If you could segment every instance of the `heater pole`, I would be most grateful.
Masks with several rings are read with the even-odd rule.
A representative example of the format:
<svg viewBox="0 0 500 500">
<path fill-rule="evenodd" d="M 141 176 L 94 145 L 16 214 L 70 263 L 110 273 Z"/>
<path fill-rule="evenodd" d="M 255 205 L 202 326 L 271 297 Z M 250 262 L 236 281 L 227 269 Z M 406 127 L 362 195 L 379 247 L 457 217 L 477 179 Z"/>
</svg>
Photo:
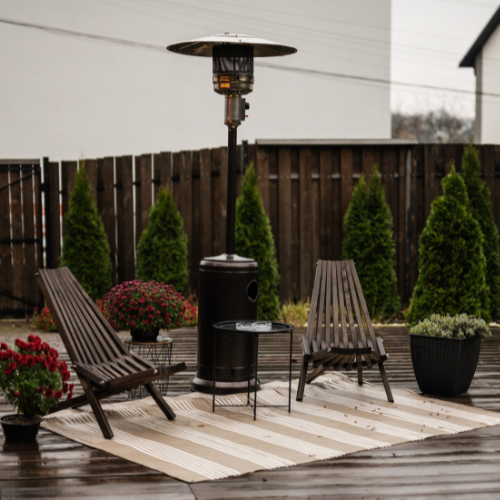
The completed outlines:
<svg viewBox="0 0 500 500">
<path fill-rule="evenodd" d="M 235 212 L 236 168 L 237 133 L 237 127 L 228 127 L 228 176 L 227 199 L 227 215 L 226 238 L 226 254 L 231 255 L 235 254 Z"/>
</svg>

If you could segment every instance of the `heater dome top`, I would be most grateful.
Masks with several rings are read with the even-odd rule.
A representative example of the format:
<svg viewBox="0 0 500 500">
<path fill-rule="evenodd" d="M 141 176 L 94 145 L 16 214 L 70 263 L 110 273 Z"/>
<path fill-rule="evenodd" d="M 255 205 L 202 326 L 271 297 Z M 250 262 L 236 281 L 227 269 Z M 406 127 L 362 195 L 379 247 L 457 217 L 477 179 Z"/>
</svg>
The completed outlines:
<svg viewBox="0 0 500 500">
<path fill-rule="evenodd" d="M 231 44 L 240 45 L 250 45 L 254 47 L 254 57 L 267 57 L 288 55 L 297 52 L 295 48 L 290 46 L 281 44 L 249 35 L 224 33 L 177 43 L 168 46 L 167 50 L 185 55 L 189 55 L 207 57 L 212 57 L 212 49 L 214 46 Z"/>
</svg>

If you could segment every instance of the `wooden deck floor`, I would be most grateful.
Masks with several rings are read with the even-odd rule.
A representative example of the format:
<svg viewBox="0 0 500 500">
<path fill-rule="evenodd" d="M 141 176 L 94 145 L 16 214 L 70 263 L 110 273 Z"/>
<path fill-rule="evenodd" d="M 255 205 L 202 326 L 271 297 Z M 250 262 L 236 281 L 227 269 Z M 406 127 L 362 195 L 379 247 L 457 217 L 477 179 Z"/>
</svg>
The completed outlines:
<svg viewBox="0 0 500 500">
<path fill-rule="evenodd" d="M 254 473 L 236 478 L 190 485 L 153 471 L 42 430 L 36 444 L 8 445 L 0 436 L 0 499 L 77 499 L 204 500 L 256 498 L 263 499 L 383 499 L 387 498 L 424 499 L 500 499 L 500 425 L 456 435 L 400 445 L 295 467 Z M 483 343 L 479 366 L 470 391 L 453 401 L 500 412 L 500 329 L 495 329 L 492 337 Z M 408 334 L 404 328 L 387 327 L 379 330 L 391 359 L 385 365 L 393 388 L 407 388 L 418 391 L 411 365 Z M 187 392 L 195 370 L 196 354 L 196 330 L 174 331 L 176 361 L 186 361 L 189 369 L 173 378 L 171 394 Z M 259 371 L 262 381 L 274 380 L 284 375 L 287 347 L 285 338 L 267 338 L 260 344 Z M 366 371 L 365 380 L 380 384 L 378 371 Z M 0 401 L 0 415 L 11 410 L 5 402 Z M 294 357 L 299 360 L 299 343 L 295 342 Z M 293 365 L 297 375 L 299 363 Z"/>
</svg>

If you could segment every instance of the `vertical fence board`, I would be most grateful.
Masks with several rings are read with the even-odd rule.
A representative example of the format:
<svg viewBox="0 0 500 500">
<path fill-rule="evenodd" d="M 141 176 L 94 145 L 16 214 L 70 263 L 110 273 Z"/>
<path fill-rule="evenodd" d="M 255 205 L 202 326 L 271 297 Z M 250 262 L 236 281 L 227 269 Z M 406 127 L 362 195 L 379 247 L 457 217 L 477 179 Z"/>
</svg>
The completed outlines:
<svg viewBox="0 0 500 500">
<path fill-rule="evenodd" d="M 410 240 L 410 290 L 413 290 L 418 277 L 418 246 L 420 234 L 423 229 L 425 221 L 424 217 L 423 178 L 420 178 L 420 174 L 424 175 L 423 169 L 424 155 L 424 145 L 417 145 L 412 150 L 411 182 L 410 193 L 410 214 L 409 218 L 410 222 L 408 236 Z"/>
<path fill-rule="evenodd" d="M 40 171 L 35 175 L 33 177 L 33 184 L 34 200 L 33 204 L 34 226 L 34 237 L 41 240 L 43 235 L 42 220 L 42 208 L 41 185 L 41 173 Z M 44 268 L 43 255 L 43 247 L 41 243 L 35 243 L 34 247 L 35 253 L 35 268 Z M 39 286 L 33 284 L 36 295 L 36 302 L 39 307 L 43 307 L 44 301 L 43 295 Z"/>
<path fill-rule="evenodd" d="M 117 188 L 116 192 L 117 224 L 117 265 L 118 273 L 117 283 L 134 280 L 135 276 L 134 249 L 135 247 L 133 226 L 130 221 L 133 221 L 133 189 L 132 178 L 133 160 L 132 156 L 116 157 L 116 180 Z"/>
<path fill-rule="evenodd" d="M 344 217 L 352 198 L 353 188 L 353 148 L 342 147 L 340 150 L 340 194 L 341 202 L 340 206 L 341 210 L 340 217 L 343 225 Z M 344 236 L 344 233 L 342 229 L 342 240 Z"/>
<path fill-rule="evenodd" d="M 256 172 L 257 178 L 257 183 L 260 194 L 262 198 L 264 209 L 269 218 L 270 214 L 269 191 L 269 148 L 259 148 L 257 151 Z"/>
<path fill-rule="evenodd" d="M 15 297 L 24 298 L 23 282 L 25 282 L 28 277 L 24 275 L 24 258 L 23 245 L 19 243 L 12 244 L 12 268 L 13 274 L 12 293 Z M 13 239 L 23 239 L 23 225 L 22 202 L 21 181 L 10 186 L 11 202 L 11 212 L 12 234 Z M 10 171 L 10 183 L 17 181 L 23 176 L 27 174 L 26 171 Z M 14 300 L 14 308 L 19 309 L 23 309 L 23 302 Z"/>
<path fill-rule="evenodd" d="M 343 230 L 343 224 L 341 204 L 341 192 L 342 184 L 340 164 L 340 148 L 332 148 L 332 175 L 336 176 L 333 182 L 333 198 L 332 202 L 333 208 L 333 231 L 332 235 L 333 239 L 333 260 L 340 260 L 341 256 L 341 250 Z"/>
<path fill-rule="evenodd" d="M 300 181 L 300 296 L 301 300 L 305 300 L 311 296 L 313 279 L 312 244 L 312 205 L 311 200 L 312 166 L 312 152 L 310 147 L 305 147 L 300 149 L 299 155 Z"/>
<path fill-rule="evenodd" d="M 141 156 L 134 156 L 134 174 L 135 182 L 134 180 L 135 204 L 135 247 L 137 248 L 143 229 L 142 224 L 142 201 L 141 178 Z"/>
<path fill-rule="evenodd" d="M 333 248 L 334 244 L 332 236 L 334 223 L 333 216 L 333 194 L 332 149 L 328 147 L 324 147 L 319 149 L 319 173 L 320 177 L 319 181 L 320 195 L 320 259 L 331 260 L 333 257 Z"/>
<path fill-rule="evenodd" d="M 11 252 L 11 245 L 4 243 L 0 243 L 0 273 L 1 279 L 0 286 L 0 290 L 6 293 L 12 294 L 12 280 L 13 278 Z M 9 187 L 0 192 L 0 239 L 7 240 L 11 239 L 10 228 L 9 201 Z M 13 307 L 13 302 L 11 298 L 0 293 L 0 310 L 9 309 Z M 9 184 L 9 172 L 0 171 L 0 188 Z"/>
<path fill-rule="evenodd" d="M 200 187 L 201 183 L 200 166 L 200 151 L 193 151 L 191 161 L 192 180 L 191 203 L 192 222 L 191 227 L 191 237 L 192 241 L 191 246 L 190 286 L 192 290 L 198 290 L 199 276 L 199 264 L 202 258 L 200 232 L 201 228 L 200 197 Z"/>
<path fill-rule="evenodd" d="M 280 246 L 279 241 L 279 190 L 278 182 L 279 184 L 278 167 L 278 148 L 270 148 L 269 153 L 269 177 L 268 186 L 269 208 L 268 214 L 270 222 L 276 253 L 279 262 L 279 250 Z"/>
<path fill-rule="evenodd" d="M 319 148 L 314 148 L 311 152 L 311 181 L 310 186 L 311 192 L 310 199 L 311 215 L 312 237 L 311 241 L 312 245 L 311 249 L 312 273 L 315 273 L 316 266 L 321 254 L 321 241 L 320 237 L 321 217 L 320 212 L 321 208 L 320 201 L 320 177 L 319 154 Z M 312 287 L 309 293 L 310 295 L 312 292 Z"/>
<path fill-rule="evenodd" d="M 91 195 L 97 207 L 97 189 L 98 185 L 97 168 L 97 160 L 87 159 L 83 161 L 84 167 L 89 179 L 91 190 Z"/>
<path fill-rule="evenodd" d="M 482 149 L 483 149 L 483 156 L 482 171 L 484 174 L 484 181 L 490 192 L 490 199 L 493 207 L 493 205 L 495 198 L 495 145 L 484 145 Z"/>
<path fill-rule="evenodd" d="M 140 170 L 139 168 L 141 187 L 141 229 L 142 231 L 148 227 L 149 215 L 152 205 L 152 154 L 145 154 L 140 156 Z"/>
<path fill-rule="evenodd" d="M 98 195 L 98 208 L 104 227 L 110 249 L 110 256 L 112 267 L 112 286 L 116 285 L 116 237 L 115 226 L 114 203 L 114 177 L 113 173 L 114 161 L 114 157 L 105 157 L 100 164 L 98 170 L 98 182 L 99 186 Z"/>
<path fill-rule="evenodd" d="M 300 297 L 300 285 L 301 237 L 300 214 L 300 191 L 301 187 L 300 178 L 300 150 L 297 146 L 291 149 L 291 169 L 292 181 L 291 185 L 292 193 L 292 212 L 291 216 L 292 224 L 291 255 L 291 261 L 292 265 L 291 269 L 290 288 L 289 298 L 296 302 Z"/>
<path fill-rule="evenodd" d="M 495 177 L 496 193 L 500 193 L 500 147 L 498 144 L 495 148 Z M 495 200 L 495 203 L 493 203 L 493 207 L 496 224 L 500 229 L 500 204 L 498 200 Z"/>
<path fill-rule="evenodd" d="M 74 186 L 76 173 L 77 169 L 77 161 L 61 161 L 61 178 L 62 184 L 61 188 L 62 194 L 62 205 L 63 221 L 69 207 L 69 202 L 70 196 Z"/>
<path fill-rule="evenodd" d="M 161 187 L 165 186 L 169 188 L 170 192 L 172 192 L 172 154 L 169 152 L 161 152 L 159 160 L 159 168 L 158 179 L 159 177 Z M 155 176 L 157 175 L 155 172 Z"/>
<path fill-rule="evenodd" d="M 62 214 L 62 208 L 60 204 L 59 162 L 49 162 L 49 179 L 51 192 L 51 196 L 50 200 L 46 200 L 48 207 L 46 207 L 46 214 L 51 218 L 51 234 L 49 235 L 51 242 L 52 258 L 51 262 L 47 263 L 49 268 L 57 268 L 59 265 L 61 253 L 61 232 L 60 217 Z M 33 199 L 31 196 L 31 204 L 33 204 Z M 31 224 L 33 227 L 33 220 Z"/>
<path fill-rule="evenodd" d="M 212 209 L 212 227 L 213 249 L 213 255 L 219 255 L 225 253 L 226 249 L 226 222 L 227 200 L 227 148 L 211 149 L 212 190 L 213 188 Z"/>
<path fill-rule="evenodd" d="M 369 182 L 374 164 L 375 164 L 375 153 L 374 148 L 370 147 L 364 147 L 362 151 L 362 173 L 366 182 Z M 379 166 L 380 168 L 380 163 Z"/>
<path fill-rule="evenodd" d="M 24 297 L 33 304 L 38 304 L 38 286 L 35 280 L 35 274 L 40 266 L 37 266 L 36 257 L 36 249 L 34 244 L 26 244 L 24 250 L 24 268 L 23 272 L 25 277 L 24 282 Z M 34 208 L 34 195 L 33 191 L 34 183 L 33 177 L 23 180 L 22 192 L 23 202 L 24 226 L 24 239 L 33 239 L 35 236 L 34 219 L 35 215 Z M 51 217 L 50 208 L 50 200 L 46 200 L 45 214 L 46 218 Z M 59 197 L 59 182 L 53 188 L 57 195 L 53 197 L 58 201 Z M 59 228 L 59 206 L 57 206 L 57 231 Z M 60 242 L 56 248 L 60 251 Z M 49 165 L 49 178 L 50 176 L 50 164 Z M 52 252 L 54 257 L 54 246 Z M 60 235 L 59 230 L 56 235 Z M 57 163 L 54 164 L 58 167 Z"/>
<path fill-rule="evenodd" d="M 191 151 L 181 151 L 180 172 L 178 207 L 184 222 L 183 227 L 187 237 L 187 249 L 188 253 L 187 257 L 188 265 L 188 269 L 191 270 L 193 265 L 192 257 L 193 247 L 192 220 L 192 172 Z"/>
<path fill-rule="evenodd" d="M 200 175 L 199 193 L 200 213 L 200 226 L 199 230 L 200 234 L 200 252 L 201 258 L 212 256 L 212 188 L 211 156 L 209 149 L 204 149 L 200 151 L 199 163 Z"/>
<path fill-rule="evenodd" d="M 407 152 L 405 147 L 400 147 L 397 153 L 397 171 L 398 177 L 396 182 L 398 211 L 398 217 L 395 222 L 396 244 L 396 269 L 398 280 L 398 292 L 402 301 L 405 293 L 405 280 L 406 266 L 405 262 L 406 248 L 406 208 L 405 204 L 406 198 L 406 156 Z"/>
<path fill-rule="evenodd" d="M 152 175 L 153 191 L 153 197 L 152 202 L 154 205 L 158 199 L 159 191 L 161 187 L 161 181 L 160 154 L 158 153 L 153 154 L 153 171 Z"/>
<path fill-rule="evenodd" d="M 424 145 L 424 180 L 425 184 L 424 191 L 424 212 L 425 220 L 427 220 L 430 214 L 432 201 L 436 198 L 436 184 L 435 173 L 437 154 L 438 144 Z"/>
<path fill-rule="evenodd" d="M 278 214 L 279 220 L 278 224 L 279 228 L 279 240 L 278 254 L 280 270 L 280 298 L 282 302 L 286 302 L 290 297 L 292 267 L 292 250 L 291 246 L 292 236 L 292 199 L 291 160 L 291 152 L 290 148 L 280 148 L 278 152 L 278 193 L 279 205 Z"/>
</svg>

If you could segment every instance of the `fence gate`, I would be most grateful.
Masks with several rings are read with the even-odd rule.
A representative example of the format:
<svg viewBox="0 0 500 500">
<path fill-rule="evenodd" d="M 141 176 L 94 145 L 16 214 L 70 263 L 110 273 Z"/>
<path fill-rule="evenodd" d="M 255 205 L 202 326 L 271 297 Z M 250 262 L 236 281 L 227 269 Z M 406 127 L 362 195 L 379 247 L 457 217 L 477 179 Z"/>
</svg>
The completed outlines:
<svg viewBox="0 0 500 500">
<path fill-rule="evenodd" d="M 22 317 L 33 312 L 33 308 L 43 306 L 43 298 L 35 279 L 35 272 L 43 266 L 43 259 L 44 249 L 44 229 L 42 225 L 42 192 L 45 191 L 45 197 L 49 200 L 49 183 L 42 184 L 42 168 L 44 172 L 44 178 L 48 179 L 46 167 L 47 159 L 41 165 L 39 160 L 0 160 L 0 318 L 8 316 Z"/>
</svg>

